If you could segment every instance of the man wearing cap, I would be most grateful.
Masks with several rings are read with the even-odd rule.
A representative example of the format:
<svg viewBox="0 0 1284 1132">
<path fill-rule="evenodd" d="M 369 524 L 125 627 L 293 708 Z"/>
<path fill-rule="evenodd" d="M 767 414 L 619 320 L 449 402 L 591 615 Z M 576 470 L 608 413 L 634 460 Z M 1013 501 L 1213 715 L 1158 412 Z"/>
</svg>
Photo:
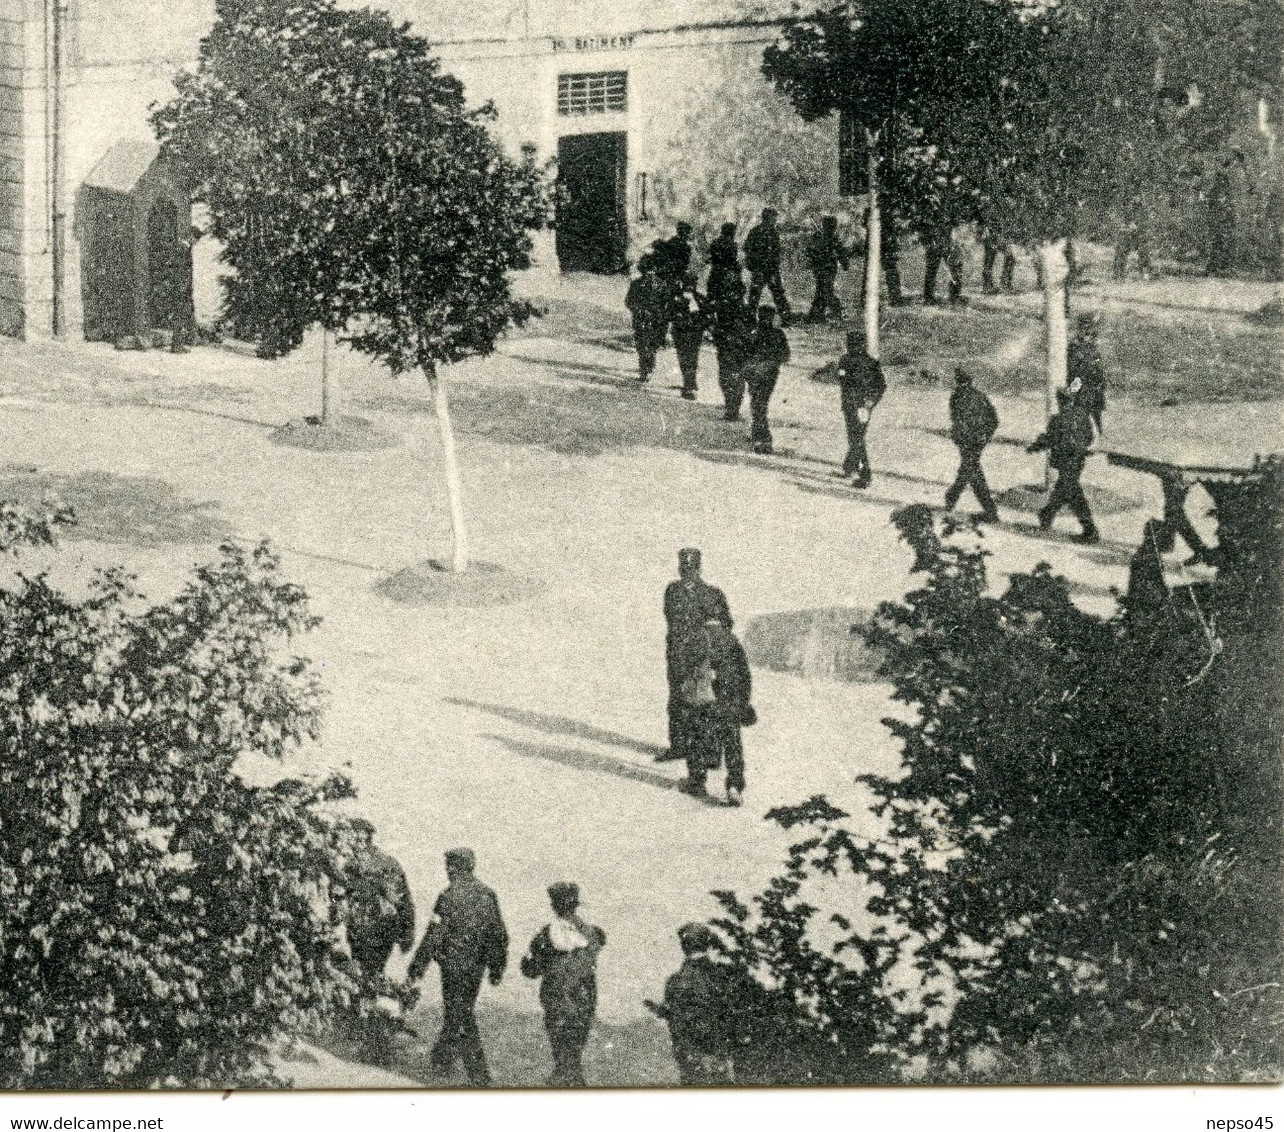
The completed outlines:
<svg viewBox="0 0 1284 1132">
<path fill-rule="evenodd" d="M 443 1013 L 442 1029 L 431 1055 L 432 1066 L 441 1073 L 449 1072 L 461 1058 L 471 1086 L 490 1085 L 490 1077 L 474 1013 L 483 975 L 488 972 L 491 985 L 499 985 L 506 967 L 509 939 L 494 892 L 474 877 L 475 854 L 468 848 L 450 850 L 444 855 L 449 885 L 437 898 L 432 917 L 409 968 L 410 981 L 419 979 L 435 959 L 441 970 Z"/>
<path fill-rule="evenodd" d="M 670 295 L 666 285 L 657 277 L 653 255 L 647 254 L 641 257 L 638 264 L 639 275 L 631 281 L 626 293 L 625 304 L 631 315 L 635 347 L 638 358 L 640 383 L 648 381 L 655 368 L 657 354 L 664 344 L 669 311 Z"/>
<path fill-rule="evenodd" d="M 847 349 L 836 365 L 840 388 L 840 401 L 849 447 L 839 476 L 854 476 L 852 487 L 865 488 L 871 483 L 872 475 L 866 444 L 866 435 L 873 410 L 886 392 L 886 381 L 880 363 L 868 354 L 866 337 L 862 331 L 849 331 L 847 335 Z"/>
<path fill-rule="evenodd" d="M 738 1007 L 743 996 L 740 979 L 731 968 L 714 960 L 709 953 L 717 946 L 717 937 L 705 924 L 689 923 L 678 929 L 678 937 L 684 956 L 682 967 L 666 981 L 663 1003 L 653 1009 L 668 1025 L 675 1059 L 682 1086 L 734 1085 L 733 1055 L 738 1037 Z"/>
<path fill-rule="evenodd" d="M 605 932 L 578 916 L 580 894 L 577 884 L 560 881 L 547 889 L 555 918 L 537 933 L 521 963 L 522 975 L 541 980 L 539 995 L 555 1067 L 546 1084 L 557 1086 L 582 1086 L 586 1084 L 581 1057 L 593 1023 L 597 1000 L 596 969 L 597 956 L 606 943 Z"/>
<path fill-rule="evenodd" d="M 682 789 L 695 797 L 705 797 L 707 773 L 725 763 L 727 804 L 733 807 L 741 806 L 746 782 L 741 728 L 755 724 L 757 717 L 751 703 L 751 674 L 745 651 L 730 629 L 718 619 L 710 619 L 704 626 L 704 651 L 688 679 L 686 698 L 690 712 L 691 737 L 688 749 L 688 778 Z"/>
<path fill-rule="evenodd" d="M 664 593 L 663 610 L 666 623 L 666 663 L 668 687 L 668 717 L 669 751 L 658 759 L 686 759 L 689 739 L 688 712 L 684 697 L 684 684 L 704 645 L 704 625 L 711 620 L 720 621 L 730 629 L 733 623 L 726 597 L 722 590 L 705 582 L 701 575 L 701 552 L 695 548 L 684 548 L 679 551 L 679 578 L 668 584 Z"/>
<path fill-rule="evenodd" d="M 1057 479 L 1048 501 L 1038 513 L 1039 529 L 1045 531 L 1049 530 L 1055 517 L 1062 507 L 1068 506 L 1081 523 L 1082 531 L 1078 541 L 1096 543 L 1099 537 L 1080 479 L 1093 438 L 1092 424 L 1087 411 L 1067 389 L 1057 389 L 1058 411 L 1048 423 L 1047 430 L 1026 449 L 1032 453 L 1047 449 L 1052 468 L 1057 471 Z"/>
<path fill-rule="evenodd" d="M 1092 419 L 1098 435 L 1102 435 L 1106 382 L 1105 368 L 1098 344 L 1099 318 L 1094 312 L 1078 315 L 1075 335 L 1068 348 L 1067 369 L 1067 383 L 1070 390 Z"/>
<path fill-rule="evenodd" d="M 414 946 L 415 911 L 412 897 L 404 872 L 397 860 L 374 845 L 374 826 L 364 819 L 353 819 L 349 825 L 358 840 L 358 847 L 347 869 L 348 901 L 346 928 L 350 951 L 368 984 L 372 984 L 381 977 L 395 945 L 405 954 Z"/>
<path fill-rule="evenodd" d="M 770 291 L 783 324 L 789 325 L 790 308 L 781 277 L 782 252 L 777 222 L 778 212 L 772 208 L 762 210 L 760 223 L 749 232 L 744 245 L 745 266 L 751 272 L 746 305 L 756 309 L 765 287 Z"/>
<path fill-rule="evenodd" d="M 955 507 L 965 488 L 971 487 L 982 508 L 981 518 L 987 522 L 997 522 L 998 513 L 980 462 L 983 451 L 993 438 L 998 426 L 998 416 L 990 399 L 974 387 L 972 375 L 960 366 L 955 371 L 956 387 L 949 400 L 951 439 L 959 450 L 960 460 L 957 475 L 945 494 L 945 506 L 949 511 Z"/>
</svg>

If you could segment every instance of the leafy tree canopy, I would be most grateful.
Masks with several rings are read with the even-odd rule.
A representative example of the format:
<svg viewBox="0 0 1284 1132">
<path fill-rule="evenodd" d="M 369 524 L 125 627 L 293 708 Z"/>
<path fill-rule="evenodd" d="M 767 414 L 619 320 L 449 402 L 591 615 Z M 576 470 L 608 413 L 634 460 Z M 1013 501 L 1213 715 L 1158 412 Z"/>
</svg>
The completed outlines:
<svg viewBox="0 0 1284 1132">
<path fill-rule="evenodd" d="M 355 986 L 336 938 L 353 835 L 329 805 L 353 792 L 341 775 L 308 780 L 246 770 L 256 760 L 269 768 L 318 728 L 319 691 L 309 664 L 280 647 L 315 624 L 302 591 L 282 580 L 271 551 L 225 546 L 217 563 L 202 568 L 174 599 L 143 609 L 128 575 L 116 568 L 97 573 L 83 598 L 62 593 L 40 574 L 0 590 L 0 1077 L 5 1088 L 212 1087 L 274 1083 L 268 1056 L 284 1039 L 311 1029 L 349 1001 Z M 30 516 L 6 506 L 6 545 L 41 543 L 67 515 Z"/>
</svg>

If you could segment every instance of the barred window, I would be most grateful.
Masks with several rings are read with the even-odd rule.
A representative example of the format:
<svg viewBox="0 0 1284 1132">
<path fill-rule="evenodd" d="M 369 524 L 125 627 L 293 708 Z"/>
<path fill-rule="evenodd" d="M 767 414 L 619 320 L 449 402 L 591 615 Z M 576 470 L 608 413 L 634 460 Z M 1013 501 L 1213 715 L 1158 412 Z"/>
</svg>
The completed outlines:
<svg viewBox="0 0 1284 1132">
<path fill-rule="evenodd" d="M 567 116 L 611 112 L 624 112 L 627 108 L 627 77 L 625 71 L 592 73 L 562 74 L 558 76 L 558 115 Z"/>
</svg>

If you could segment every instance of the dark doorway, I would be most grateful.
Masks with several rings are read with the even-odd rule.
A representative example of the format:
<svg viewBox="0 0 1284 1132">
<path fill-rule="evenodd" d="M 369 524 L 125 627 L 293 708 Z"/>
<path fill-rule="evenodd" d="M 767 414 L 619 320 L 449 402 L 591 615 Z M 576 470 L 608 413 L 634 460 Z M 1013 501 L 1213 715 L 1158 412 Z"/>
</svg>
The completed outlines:
<svg viewBox="0 0 1284 1132">
<path fill-rule="evenodd" d="M 627 270 L 627 215 L 626 211 L 627 135 L 621 132 L 564 136 L 559 139 L 556 208 L 556 252 L 561 270 L 611 274 Z"/>
</svg>

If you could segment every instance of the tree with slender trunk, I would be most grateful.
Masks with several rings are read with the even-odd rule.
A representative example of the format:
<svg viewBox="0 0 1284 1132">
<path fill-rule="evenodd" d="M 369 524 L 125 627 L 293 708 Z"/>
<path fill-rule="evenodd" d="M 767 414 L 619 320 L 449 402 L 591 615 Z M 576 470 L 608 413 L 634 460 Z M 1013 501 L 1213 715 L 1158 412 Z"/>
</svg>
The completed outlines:
<svg viewBox="0 0 1284 1132">
<path fill-rule="evenodd" d="M 381 12 L 341 10 L 333 0 L 218 0 L 216 22 L 193 69 L 177 77 L 177 96 L 152 118 L 166 155 L 188 174 L 197 199 L 207 204 L 231 274 L 224 278 L 226 319 L 258 339 L 261 353 L 277 357 L 295 348 L 313 324 L 323 331 L 323 405 L 334 416 L 329 357 L 331 335 L 385 364 L 394 374 L 421 371 L 430 386 L 440 432 L 443 472 L 453 535 L 452 566 L 462 572 L 469 562 L 462 490 L 446 387 L 439 367 L 491 352 L 504 329 L 527 320 L 536 309 L 511 295 L 509 273 L 529 266 L 530 235 L 545 216 L 542 181 L 530 152 L 513 161 L 502 152 L 488 131 L 493 108 L 467 109 L 462 84 L 442 71 L 427 42 Z"/>
</svg>

